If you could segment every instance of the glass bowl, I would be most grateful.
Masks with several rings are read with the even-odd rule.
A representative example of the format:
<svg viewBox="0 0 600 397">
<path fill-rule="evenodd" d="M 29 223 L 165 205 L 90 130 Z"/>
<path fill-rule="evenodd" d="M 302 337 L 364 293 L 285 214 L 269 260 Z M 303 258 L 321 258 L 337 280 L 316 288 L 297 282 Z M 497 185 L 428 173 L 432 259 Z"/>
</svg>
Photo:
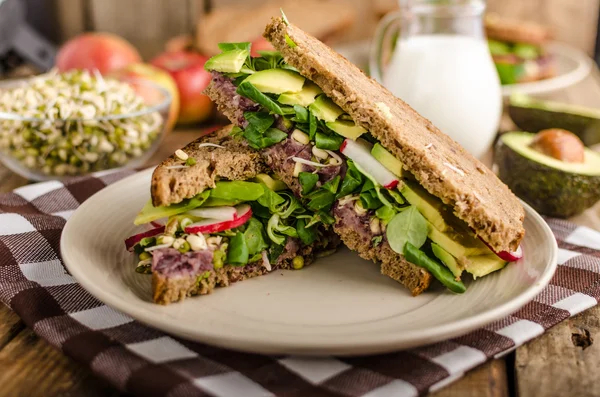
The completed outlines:
<svg viewBox="0 0 600 397">
<path fill-rule="evenodd" d="M 142 166 L 157 150 L 167 130 L 171 97 L 167 90 L 148 80 L 135 78 L 119 82 L 133 88 L 134 94 L 125 89 L 128 95 L 122 97 L 112 96 L 109 88 L 105 89 L 105 103 L 98 104 L 91 93 L 84 99 L 85 106 L 74 112 L 72 103 L 59 102 L 38 80 L 47 77 L 38 76 L 27 79 L 9 81 L 0 83 L 0 159 L 6 167 L 26 178 L 34 181 L 59 180 L 114 168 L 134 168 Z M 37 107 L 44 116 L 32 116 L 33 111 L 26 101 L 46 98 L 47 102 Z M 112 84 L 104 87 L 114 87 L 114 81 L 104 79 L 96 73 L 92 77 Z M 110 104 L 110 110 L 97 117 L 99 106 L 107 108 Z M 73 112 L 79 117 L 60 117 Z M 81 93 L 90 87 L 84 84 Z M 13 111 L 2 111 L 9 107 Z"/>
</svg>

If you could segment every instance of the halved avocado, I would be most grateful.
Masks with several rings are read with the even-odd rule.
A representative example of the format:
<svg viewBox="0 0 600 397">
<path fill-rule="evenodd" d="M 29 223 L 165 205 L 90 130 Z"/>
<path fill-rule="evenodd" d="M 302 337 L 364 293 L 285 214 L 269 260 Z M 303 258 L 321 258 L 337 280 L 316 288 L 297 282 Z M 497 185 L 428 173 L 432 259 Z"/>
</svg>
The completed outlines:
<svg viewBox="0 0 600 397">
<path fill-rule="evenodd" d="M 533 98 L 522 94 L 516 94 L 511 96 L 508 108 L 509 115 L 518 128 L 524 131 L 535 132 L 551 128 L 558 128 L 568 130 L 579 136 L 585 145 L 588 146 L 600 143 L 600 110 L 581 106 L 561 103 Z"/>
<path fill-rule="evenodd" d="M 513 192 L 542 214 L 555 217 L 568 217 L 578 214 L 590 207 L 600 199 L 600 154 L 585 148 L 584 163 L 569 163 L 558 160 L 532 149 L 530 146 L 536 134 L 524 132 L 509 132 L 501 136 L 496 147 L 495 160 L 498 166 L 500 179 L 506 183 Z"/>
</svg>

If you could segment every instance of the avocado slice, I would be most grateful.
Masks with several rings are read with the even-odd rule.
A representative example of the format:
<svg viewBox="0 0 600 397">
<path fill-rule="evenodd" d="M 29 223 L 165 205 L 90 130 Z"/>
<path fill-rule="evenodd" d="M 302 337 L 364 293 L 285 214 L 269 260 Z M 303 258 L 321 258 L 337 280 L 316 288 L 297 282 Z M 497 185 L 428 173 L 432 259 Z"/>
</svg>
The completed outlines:
<svg viewBox="0 0 600 397">
<path fill-rule="evenodd" d="M 492 55 L 500 56 L 503 55 L 507 55 L 511 53 L 511 49 L 509 44 L 502 42 L 496 40 L 488 39 L 488 47 Z"/>
<path fill-rule="evenodd" d="M 371 151 L 371 153 L 375 159 L 379 161 L 382 165 L 395 175 L 399 177 L 403 177 L 403 163 L 399 160 L 392 154 L 384 148 L 380 143 L 376 143 Z"/>
<path fill-rule="evenodd" d="M 351 140 L 355 140 L 360 137 L 363 133 L 367 132 L 367 130 L 351 121 L 341 120 L 337 120 L 335 121 L 326 123 L 327 127 L 342 136 Z"/>
<path fill-rule="evenodd" d="M 249 51 L 241 49 L 233 49 L 235 50 L 226 51 L 212 57 L 206 61 L 204 68 L 208 71 L 216 71 L 224 73 L 239 73 L 244 65 L 245 61 L 249 55 Z"/>
<path fill-rule="evenodd" d="M 459 263 L 463 264 L 469 262 L 467 257 L 472 256 L 493 254 L 491 250 L 482 242 L 475 237 L 465 233 L 460 233 L 452 231 L 442 232 L 436 228 L 428 221 L 429 227 L 428 236 L 430 240 L 437 244 L 457 259 Z"/>
<path fill-rule="evenodd" d="M 577 214 L 590 207 L 600 199 L 600 154 L 585 148 L 584 163 L 569 163 L 558 160 L 532 149 L 530 145 L 536 134 L 524 132 L 509 132 L 501 136 L 496 147 L 495 158 L 498 167 L 500 179 L 507 184 L 512 191 L 543 215 L 566 218 Z"/>
<path fill-rule="evenodd" d="M 312 112 L 315 117 L 326 122 L 334 122 L 338 117 L 345 112 L 338 106 L 329 98 L 325 95 L 319 95 L 315 101 L 309 106 L 309 110 Z"/>
<path fill-rule="evenodd" d="M 523 63 L 518 64 L 497 62 L 495 64 L 500 80 L 503 85 L 512 84 L 518 83 L 520 79 L 525 73 L 525 68 Z"/>
<path fill-rule="evenodd" d="M 441 232 L 444 232 L 452 229 L 445 220 L 442 212 L 445 211 L 444 205 L 440 199 L 432 195 L 416 183 L 406 181 L 400 191 L 401 193 L 411 205 L 414 205 L 425 218 L 432 224 L 434 228 Z"/>
<path fill-rule="evenodd" d="M 261 92 L 266 93 L 281 94 L 285 92 L 292 93 L 300 92 L 302 89 L 304 84 L 305 78 L 296 72 L 289 70 L 276 68 L 259 71 L 247 77 L 244 81 L 250 82 L 253 85 Z"/>
<path fill-rule="evenodd" d="M 293 93 L 291 92 L 285 92 L 279 96 L 278 101 L 279 103 L 287 105 L 299 105 L 305 107 L 309 106 L 311 104 L 315 101 L 316 96 L 322 93 L 322 90 L 315 84 L 309 81 L 307 81 L 304 85 L 301 91 Z"/>
<path fill-rule="evenodd" d="M 465 266 L 465 270 L 472 275 L 474 279 L 485 276 L 495 271 L 503 269 L 506 266 L 507 262 L 503 260 L 494 254 L 486 255 L 472 256 L 468 258 L 468 261 Z"/>
<path fill-rule="evenodd" d="M 167 206 L 154 207 L 152 203 L 152 199 L 148 200 L 140 212 L 139 212 L 134 220 L 134 225 L 142 225 L 158 219 L 171 217 L 183 213 L 200 206 L 205 203 L 210 194 L 209 189 L 189 199 L 187 199 L 180 203 Z"/>
<path fill-rule="evenodd" d="M 431 243 L 431 247 L 434 255 L 447 267 L 448 267 L 453 274 L 457 278 L 455 279 L 460 279 L 463 269 L 458 263 L 456 259 L 439 245 L 435 243 Z"/>
<path fill-rule="evenodd" d="M 202 207 L 211 207 L 230 206 L 234 206 L 239 204 L 243 202 L 243 200 L 235 199 L 225 199 L 212 197 L 208 197 L 208 198 L 202 205 Z"/>
<path fill-rule="evenodd" d="M 513 53 L 520 58 L 527 60 L 533 60 L 539 58 L 541 52 L 539 47 L 531 44 L 521 43 L 516 43 L 513 48 Z"/>
<path fill-rule="evenodd" d="M 280 180 L 274 179 L 270 176 L 268 174 L 260 173 L 254 178 L 255 181 L 260 183 L 264 185 L 269 188 L 269 189 L 277 192 L 278 191 L 286 190 L 287 189 L 287 185 L 283 182 Z"/>
<path fill-rule="evenodd" d="M 556 102 L 537 99 L 521 94 L 515 94 L 510 97 L 508 112 L 513 121 L 521 130 L 531 132 L 538 132 L 545 129 L 552 128 L 561 128 L 572 132 L 578 136 L 587 147 L 595 144 L 600 143 L 600 110 L 576 105 L 566 104 Z"/>
</svg>

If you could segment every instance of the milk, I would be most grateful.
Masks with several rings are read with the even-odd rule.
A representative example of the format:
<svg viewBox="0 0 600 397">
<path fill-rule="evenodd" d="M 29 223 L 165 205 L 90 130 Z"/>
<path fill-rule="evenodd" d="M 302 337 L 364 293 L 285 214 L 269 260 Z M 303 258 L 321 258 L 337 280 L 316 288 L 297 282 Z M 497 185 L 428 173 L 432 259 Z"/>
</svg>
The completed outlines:
<svg viewBox="0 0 600 397">
<path fill-rule="evenodd" d="M 422 115 L 477 157 L 481 157 L 490 148 L 498 128 L 502 110 L 502 99 L 500 83 L 485 40 L 466 36 L 439 34 L 415 36 L 399 42 L 383 78 L 383 83 L 393 94 L 402 99 Z"/>
</svg>

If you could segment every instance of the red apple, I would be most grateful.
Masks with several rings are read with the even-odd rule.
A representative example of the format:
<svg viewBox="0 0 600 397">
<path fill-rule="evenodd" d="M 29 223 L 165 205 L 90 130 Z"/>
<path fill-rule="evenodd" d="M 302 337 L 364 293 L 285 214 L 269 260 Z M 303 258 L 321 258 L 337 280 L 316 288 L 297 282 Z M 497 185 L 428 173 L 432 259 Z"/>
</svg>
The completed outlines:
<svg viewBox="0 0 600 397">
<path fill-rule="evenodd" d="M 151 64 L 166 71 L 172 76 L 176 83 L 179 91 L 180 103 L 180 107 L 178 123 L 187 124 L 201 122 L 209 118 L 212 114 L 213 104 L 208 96 L 203 94 L 203 90 L 207 87 L 211 80 L 211 74 L 204 69 L 204 65 L 208 58 L 198 53 L 186 52 L 179 52 L 163 53 L 151 61 Z"/>
<path fill-rule="evenodd" d="M 257 52 L 260 51 L 274 51 L 275 49 L 271 44 L 271 43 L 261 36 L 252 42 L 251 51 L 251 56 L 256 57 L 261 55 Z"/>
<path fill-rule="evenodd" d="M 72 69 L 84 69 L 91 70 L 96 69 L 102 74 L 107 74 L 133 63 L 137 63 L 142 61 L 140 54 L 131 44 L 122 38 L 116 35 L 108 33 L 86 33 L 75 37 L 65 43 L 60 49 L 56 58 L 56 65 L 60 72 Z"/>
<path fill-rule="evenodd" d="M 134 81 L 138 79 L 148 80 L 153 82 L 167 90 L 171 96 L 172 99 L 169 111 L 168 130 L 172 129 L 176 123 L 179 112 L 180 104 L 179 94 L 177 86 L 174 80 L 169 73 L 150 64 L 138 63 L 134 63 L 109 75 L 122 81 Z M 145 98 L 148 103 L 157 103 L 162 98 L 155 98 L 158 90 L 145 89 L 146 87 L 140 84 L 134 85 L 133 86 L 139 94 Z"/>
</svg>

